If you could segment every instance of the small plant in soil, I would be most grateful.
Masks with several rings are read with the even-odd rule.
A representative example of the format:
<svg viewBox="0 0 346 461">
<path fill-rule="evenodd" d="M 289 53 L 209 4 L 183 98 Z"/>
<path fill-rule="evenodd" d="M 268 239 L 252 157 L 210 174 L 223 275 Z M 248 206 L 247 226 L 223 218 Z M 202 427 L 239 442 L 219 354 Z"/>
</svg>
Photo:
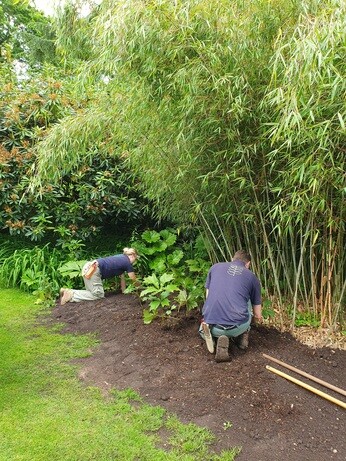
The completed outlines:
<svg viewBox="0 0 346 461">
<path fill-rule="evenodd" d="M 140 294 L 141 299 L 148 302 L 148 308 L 144 309 L 143 315 L 144 323 L 148 324 L 151 323 L 154 318 L 161 316 L 170 315 L 175 308 L 176 310 L 176 305 L 171 303 L 169 298 L 171 297 L 173 293 L 179 291 L 178 286 L 173 283 L 174 275 L 165 273 L 158 278 L 155 274 L 144 278 L 142 284 L 145 288 Z"/>
</svg>

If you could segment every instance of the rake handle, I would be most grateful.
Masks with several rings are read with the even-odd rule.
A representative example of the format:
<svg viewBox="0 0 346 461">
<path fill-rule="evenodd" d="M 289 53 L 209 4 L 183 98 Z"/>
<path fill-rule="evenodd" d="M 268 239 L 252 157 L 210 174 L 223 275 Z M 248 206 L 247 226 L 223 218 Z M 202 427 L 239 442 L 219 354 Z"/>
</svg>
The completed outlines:
<svg viewBox="0 0 346 461">
<path fill-rule="evenodd" d="M 326 382 L 309 374 L 290 365 L 277 359 L 265 354 L 263 354 L 264 357 L 278 364 L 299 374 L 326 387 L 345 396 L 346 396 L 346 391 L 333 385 Z"/>
<path fill-rule="evenodd" d="M 270 371 L 304 388 L 340 406 L 345 409 L 346 409 L 346 403 L 343 402 L 309 385 L 303 382 L 292 377 L 291 376 L 276 369 L 267 365 L 266 368 Z"/>
</svg>

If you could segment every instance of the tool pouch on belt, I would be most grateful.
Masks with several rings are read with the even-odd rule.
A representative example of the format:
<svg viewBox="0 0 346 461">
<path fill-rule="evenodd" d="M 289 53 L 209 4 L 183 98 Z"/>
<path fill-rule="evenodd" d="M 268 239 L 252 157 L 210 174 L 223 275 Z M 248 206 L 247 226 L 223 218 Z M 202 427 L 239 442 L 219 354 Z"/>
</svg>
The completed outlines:
<svg viewBox="0 0 346 461">
<path fill-rule="evenodd" d="M 98 264 L 96 260 L 86 264 L 84 267 L 82 272 L 82 276 L 86 278 L 86 279 L 90 279 L 91 277 L 95 272 L 98 266 Z"/>
</svg>

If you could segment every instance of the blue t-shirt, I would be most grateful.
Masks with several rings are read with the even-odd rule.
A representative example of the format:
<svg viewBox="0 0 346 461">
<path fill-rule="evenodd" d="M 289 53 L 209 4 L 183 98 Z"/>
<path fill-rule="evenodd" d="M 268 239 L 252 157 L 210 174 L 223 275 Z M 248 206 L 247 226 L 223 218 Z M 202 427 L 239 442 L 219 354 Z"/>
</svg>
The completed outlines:
<svg viewBox="0 0 346 461">
<path fill-rule="evenodd" d="M 259 280 L 245 265 L 242 261 L 236 260 L 231 262 L 218 263 L 212 266 L 207 276 L 205 287 L 209 290 L 208 295 L 202 310 L 204 321 L 209 324 L 232 325 L 240 325 L 247 322 L 250 316 L 248 304 L 250 300 L 252 305 L 261 305 L 261 289 Z"/>
<path fill-rule="evenodd" d="M 97 259 L 98 265 L 101 275 L 102 279 L 106 279 L 123 274 L 125 272 L 129 273 L 130 272 L 134 272 L 133 267 L 127 255 L 120 254 L 116 255 Z"/>
</svg>

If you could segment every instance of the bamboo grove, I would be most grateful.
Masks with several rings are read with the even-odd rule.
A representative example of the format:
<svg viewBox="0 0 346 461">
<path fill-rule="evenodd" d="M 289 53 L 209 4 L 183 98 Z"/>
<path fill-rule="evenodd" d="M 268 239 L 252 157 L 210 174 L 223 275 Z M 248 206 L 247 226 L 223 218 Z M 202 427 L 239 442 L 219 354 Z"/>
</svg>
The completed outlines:
<svg viewBox="0 0 346 461">
<path fill-rule="evenodd" d="M 260 275 L 266 295 L 270 296 L 281 317 L 290 311 L 293 325 L 301 308 L 319 319 L 322 326 L 335 326 L 342 321 L 345 296 L 345 123 L 346 3 L 341 0 L 255 0 L 247 3 L 242 0 L 157 0 L 105 1 L 85 26 L 84 37 L 89 36 L 88 60 L 81 65 L 77 83 L 81 91 L 90 93 L 88 108 L 56 125 L 38 148 L 36 172 L 40 180 L 56 178 L 95 154 L 94 143 L 124 160 L 140 185 L 142 192 L 153 204 L 157 219 L 169 218 L 179 225 L 191 225 L 201 229 L 212 261 L 228 259 L 238 247 L 247 247 L 253 255 L 254 270 Z"/>
</svg>

